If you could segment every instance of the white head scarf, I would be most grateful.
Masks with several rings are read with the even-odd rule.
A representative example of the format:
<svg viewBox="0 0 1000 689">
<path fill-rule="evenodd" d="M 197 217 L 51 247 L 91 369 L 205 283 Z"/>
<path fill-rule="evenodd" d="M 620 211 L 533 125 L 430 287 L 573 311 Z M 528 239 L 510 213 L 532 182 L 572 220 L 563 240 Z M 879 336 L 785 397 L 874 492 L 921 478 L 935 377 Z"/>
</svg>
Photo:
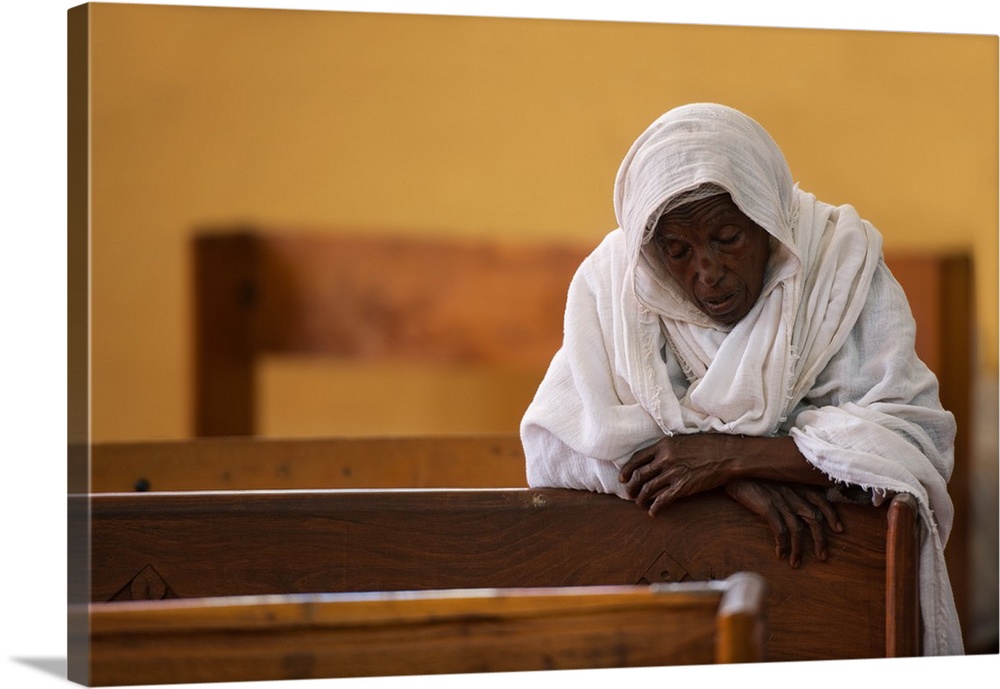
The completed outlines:
<svg viewBox="0 0 1000 689">
<path fill-rule="evenodd" d="M 881 255 L 880 237 L 865 221 L 844 211 L 834 215 L 833 208 L 796 189 L 780 147 L 757 122 L 733 108 L 700 102 L 679 107 L 661 116 L 635 141 L 620 166 L 615 183 L 614 204 L 618 221 L 625 235 L 629 265 L 625 279 L 641 309 L 659 318 L 667 341 L 692 384 L 676 409 L 663 409 L 662 427 L 676 430 L 676 415 L 680 413 L 688 430 L 773 434 L 847 337 L 864 304 L 868 286 Z M 727 191 L 741 211 L 772 236 L 772 249 L 761 294 L 752 311 L 731 328 L 717 323 L 695 306 L 669 274 L 649 241 L 655 221 L 666 210 L 706 188 Z M 664 379 L 647 389 L 650 407 L 661 405 Z M 633 361 L 635 373 L 648 363 L 641 353 Z M 651 343 L 637 343 L 636 353 L 655 349 Z M 651 379 L 647 372 L 633 379 Z"/>
<path fill-rule="evenodd" d="M 703 326 L 722 328 L 694 306 L 666 273 L 657 252 L 646 250 L 658 217 L 679 205 L 720 192 L 728 192 L 739 209 L 777 240 L 762 292 L 761 299 L 782 279 L 798 271 L 801 261 L 792 238 L 798 215 L 798 199 L 785 158 L 776 143 L 759 124 L 739 111 L 720 105 L 700 103 L 678 107 L 657 119 L 634 143 L 619 168 L 615 184 L 614 205 L 617 218 L 627 237 L 629 255 L 635 261 L 632 278 L 637 297 L 646 307 L 666 317 L 693 322 Z"/>
<path fill-rule="evenodd" d="M 614 202 L 616 216 L 621 227 L 629 231 L 638 224 L 644 226 L 654 212 L 672 197 L 708 182 L 717 184 L 731 193 L 736 204 L 745 214 L 784 242 L 790 243 L 794 217 L 793 181 L 782 152 L 767 132 L 754 120 L 733 108 L 709 103 L 698 103 L 678 107 L 658 117 L 633 144 L 621 164 L 616 178 Z"/>
</svg>

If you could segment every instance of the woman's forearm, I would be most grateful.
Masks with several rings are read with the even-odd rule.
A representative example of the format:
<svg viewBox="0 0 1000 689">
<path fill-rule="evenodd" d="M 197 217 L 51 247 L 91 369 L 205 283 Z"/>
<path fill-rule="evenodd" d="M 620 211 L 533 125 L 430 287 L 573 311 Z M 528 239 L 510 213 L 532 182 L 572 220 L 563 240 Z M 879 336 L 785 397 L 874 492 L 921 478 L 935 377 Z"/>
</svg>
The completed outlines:
<svg viewBox="0 0 1000 689">
<path fill-rule="evenodd" d="M 808 462 L 802 454 L 791 437 L 728 436 L 732 445 L 725 453 L 731 457 L 729 464 L 733 479 L 745 479 L 749 478 L 797 483 L 824 487 L 833 486 L 834 482 Z"/>
</svg>

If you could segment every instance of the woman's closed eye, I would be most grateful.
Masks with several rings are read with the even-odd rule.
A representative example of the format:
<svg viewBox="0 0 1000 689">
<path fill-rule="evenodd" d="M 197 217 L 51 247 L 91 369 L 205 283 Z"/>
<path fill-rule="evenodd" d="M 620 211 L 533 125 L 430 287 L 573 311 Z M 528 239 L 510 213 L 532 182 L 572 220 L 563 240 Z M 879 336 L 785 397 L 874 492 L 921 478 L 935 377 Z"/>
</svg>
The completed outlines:
<svg viewBox="0 0 1000 689">
<path fill-rule="evenodd" d="M 673 241 L 674 242 L 668 242 L 665 247 L 665 252 L 668 258 L 672 260 L 681 260 L 686 256 L 690 249 L 689 245 L 685 243 Z"/>
<path fill-rule="evenodd" d="M 731 228 L 733 229 L 721 232 L 716 236 L 715 241 L 718 245 L 725 246 L 733 246 L 739 243 L 743 236 L 742 228 Z"/>
</svg>

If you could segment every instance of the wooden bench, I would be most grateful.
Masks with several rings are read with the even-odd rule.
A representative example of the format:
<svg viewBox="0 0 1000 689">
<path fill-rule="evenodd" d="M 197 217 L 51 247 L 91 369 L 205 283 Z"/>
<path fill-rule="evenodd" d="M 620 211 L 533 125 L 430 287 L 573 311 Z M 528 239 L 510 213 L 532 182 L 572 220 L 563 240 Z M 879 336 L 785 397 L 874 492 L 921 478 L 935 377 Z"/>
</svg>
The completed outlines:
<svg viewBox="0 0 1000 689">
<path fill-rule="evenodd" d="M 97 685 L 173 683 L 576 669 L 763 661 L 765 630 L 765 584 L 759 576 L 741 572 L 722 581 L 644 586 L 457 590 L 233 597 L 90 604 L 91 645 L 91 683 Z"/>
<path fill-rule="evenodd" d="M 766 526 L 721 492 L 685 499 L 657 518 L 614 496 L 559 489 L 469 489 L 465 490 L 375 490 L 130 493 L 70 496 L 70 520 L 90 520 L 90 598 L 95 602 L 127 600 L 341 592 L 490 588 L 608 586 L 715 580 L 746 570 L 758 572 L 768 584 L 769 633 L 765 653 L 772 660 L 859 658 L 919 654 L 920 642 L 917 591 L 917 528 L 913 497 L 899 495 L 889 507 L 840 506 L 847 533 L 832 535 L 828 562 L 807 557 L 800 570 L 775 557 L 773 538 Z"/>
</svg>

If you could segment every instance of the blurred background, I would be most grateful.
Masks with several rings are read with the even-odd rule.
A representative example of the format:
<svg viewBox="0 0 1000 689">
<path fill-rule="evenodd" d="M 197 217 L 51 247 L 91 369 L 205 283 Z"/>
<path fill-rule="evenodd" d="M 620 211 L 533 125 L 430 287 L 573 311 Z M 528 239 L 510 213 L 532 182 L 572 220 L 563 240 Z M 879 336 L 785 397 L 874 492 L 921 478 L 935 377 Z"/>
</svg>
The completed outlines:
<svg viewBox="0 0 1000 689">
<path fill-rule="evenodd" d="M 883 233 L 887 251 L 965 251 L 974 257 L 976 344 L 973 553 L 979 567 L 976 633 L 995 642 L 997 619 L 997 431 L 998 81 L 996 36 L 682 25 L 642 23 L 111 4 L 97 3 L 90 12 L 91 186 L 91 438 L 94 442 L 189 438 L 193 432 L 190 238 L 201 228 L 247 223 L 274 230 L 502 239 L 509 242 L 565 241 L 590 246 L 615 227 L 611 187 L 618 165 L 634 138 L 659 114 L 686 101 L 717 101 L 753 116 L 776 138 L 800 186 L 832 204 L 851 203 Z M 262 364 L 261 428 L 270 437 L 513 431 L 543 372 L 408 364 L 355 364 L 272 357 Z"/>
</svg>

